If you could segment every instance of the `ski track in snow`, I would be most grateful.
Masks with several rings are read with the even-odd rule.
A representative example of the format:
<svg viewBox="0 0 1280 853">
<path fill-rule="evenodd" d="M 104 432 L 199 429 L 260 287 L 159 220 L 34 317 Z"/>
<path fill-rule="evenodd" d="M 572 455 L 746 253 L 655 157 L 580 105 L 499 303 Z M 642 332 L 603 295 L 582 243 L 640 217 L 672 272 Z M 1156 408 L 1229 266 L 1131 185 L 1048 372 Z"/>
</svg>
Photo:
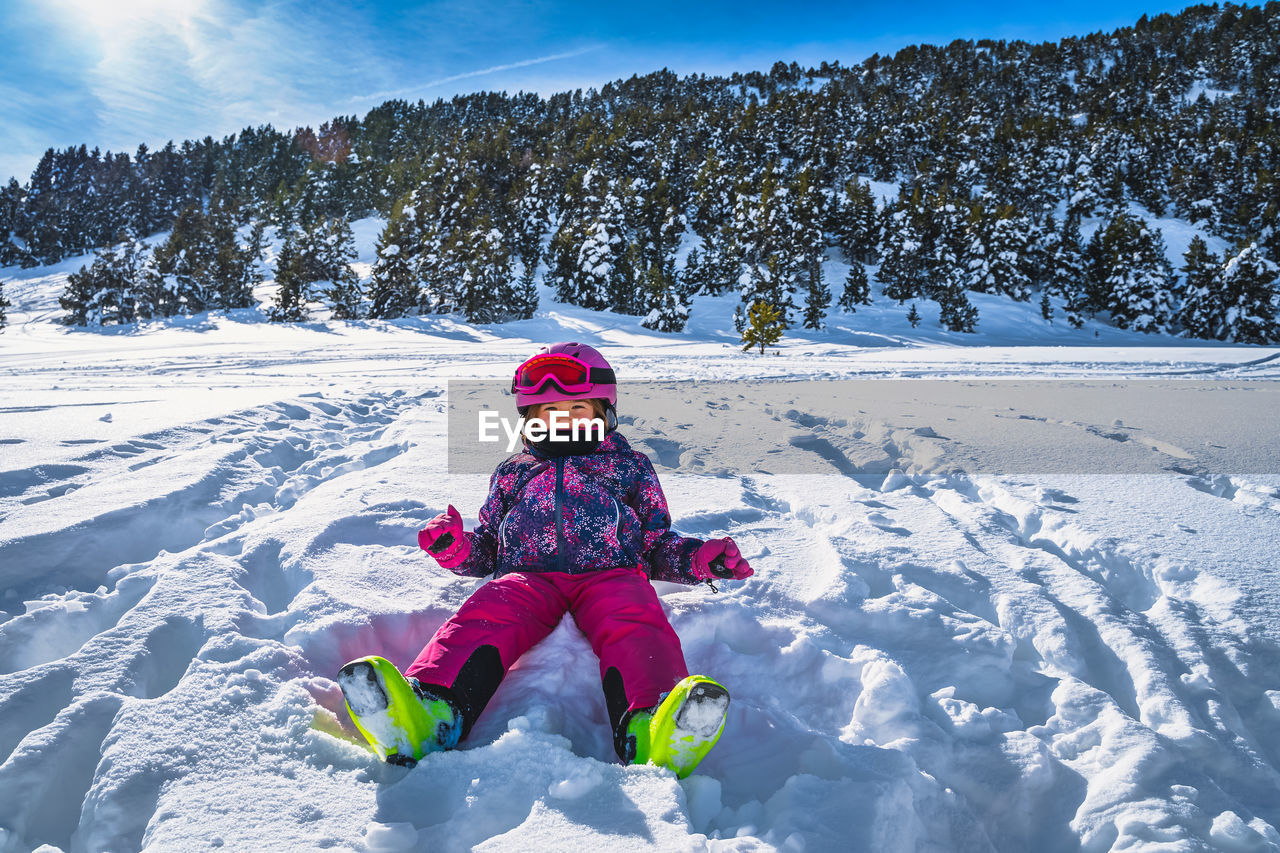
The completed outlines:
<svg viewBox="0 0 1280 853">
<path fill-rule="evenodd" d="M 1280 491 L 1270 483 L 1197 471 L 1154 477 L 989 477 L 950 472 L 942 424 L 904 429 L 789 410 L 778 417 L 791 452 L 810 455 L 828 474 L 697 477 L 678 473 L 704 451 L 631 417 L 622 429 L 659 462 L 678 529 L 695 536 L 734 535 L 759 572 L 721 592 L 659 584 L 692 669 L 721 679 L 734 694 L 723 741 L 687 781 L 655 768 L 622 768 L 613 759 L 593 655 L 569 620 L 513 669 L 462 750 L 433 756 L 412 771 L 381 764 L 359 743 L 332 677 L 344 661 L 377 652 L 403 667 L 477 583 L 437 569 L 416 550 L 414 530 L 453 501 L 471 526 L 488 483 L 443 471 L 444 415 L 440 393 L 371 392 L 344 397 L 309 394 L 120 441 L 85 444 L 66 460 L 0 473 L 0 850 L 277 849 L 434 850 L 578 849 L 601 841 L 623 850 L 940 850 L 1275 849 L 1280 846 L 1280 648 L 1274 623 L 1248 619 L 1230 561 L 1275 554 Z M 1171 499 L 1188 517 L 1135 524 L 1125 511 Z M 1246 552 L 1210 567 L 1200 558 L 1229 537 L 1247 542 Z M 1107 425 L 1073 424 L 1102 444 L 1114 444 Z M 1177 463 L 1177 447 L 1153 445 Z"/>
</svg>

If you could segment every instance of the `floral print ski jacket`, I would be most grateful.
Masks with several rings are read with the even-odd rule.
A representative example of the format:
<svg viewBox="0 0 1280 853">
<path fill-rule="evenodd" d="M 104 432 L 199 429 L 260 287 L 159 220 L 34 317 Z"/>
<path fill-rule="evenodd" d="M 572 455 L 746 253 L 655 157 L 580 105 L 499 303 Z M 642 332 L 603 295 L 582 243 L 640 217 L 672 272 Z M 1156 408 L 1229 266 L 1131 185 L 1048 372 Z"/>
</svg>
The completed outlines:
<svg viewBox="0 0 1280 853">
<path fill-rule="evenodd" d="M 525 444 L 525 451 L 502 461 L 491 477 L 489 494 L 479 514 L 479 523 L 470 536 L 470 555 L 452 571 L 473 577 L 514 572 L 562 572 L 580 574 L 623 566 L 638 566 L 654 579 L 689 584 L 699 583 L 692 573 L 693 556 L 703 540 L 682 536 L 671 530 L 668 505 L 649 458 L 631 447 L 621 433 L 611 432 L 592 453 L 552 458 Z"/>
</svg>

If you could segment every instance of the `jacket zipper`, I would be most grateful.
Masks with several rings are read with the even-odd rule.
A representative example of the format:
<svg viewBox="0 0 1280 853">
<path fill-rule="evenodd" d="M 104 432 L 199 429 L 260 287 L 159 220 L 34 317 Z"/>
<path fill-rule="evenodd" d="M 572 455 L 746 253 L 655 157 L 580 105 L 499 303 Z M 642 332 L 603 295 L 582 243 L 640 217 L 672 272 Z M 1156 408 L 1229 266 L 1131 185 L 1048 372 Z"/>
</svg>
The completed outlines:
<svg viewBox="0 0 1280 853">
<path fill-rule="evenodd" d="M 564 560 L 565 542 L 563 532 L 562 512 L 564 491 L 562 458 L 555 458 L 556 475 L 555 506 L 556 539 L 557 543 L 556 562 L 557 572 L 564 572 Z"/>
<path fill-rule="evenodd" d="M 500 524 L 498 534 L 498 556 L 500 561 L 502 550 L 505 544 L 505 527 L 510 515 L 509 511 L 503 518 Z"/>
</svg>

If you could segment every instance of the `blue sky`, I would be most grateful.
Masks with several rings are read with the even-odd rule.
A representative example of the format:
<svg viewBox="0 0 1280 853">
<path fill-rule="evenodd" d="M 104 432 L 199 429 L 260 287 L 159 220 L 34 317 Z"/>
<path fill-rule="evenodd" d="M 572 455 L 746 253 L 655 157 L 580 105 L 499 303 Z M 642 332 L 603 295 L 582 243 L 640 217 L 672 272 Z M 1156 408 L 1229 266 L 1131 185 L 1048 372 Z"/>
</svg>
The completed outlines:
<svg viewBox="0 0 1280 853">
<path fill-rule="evenodd" d="M 283 130 L 341 115 L 360 115 L 388 98 L 427 99 L 484 90 L 553 92 L 588 87 L 666 67 L 682 74 L 766 70 L 778 59 L 813 66 L 824 60 L 853 64 L 875 53 L 891 53 L 906 45 L 985 37 L 1044 41 L 1132 24 L 1144 13 L 1176 12 L 1182 5 L 1090 0 L 1041 7 L 1032 3 L 849 3 L 793 2 L 764 4 L 725 2 L 598 3 L 533 0 L 447 0 L 443 2 L 375 2 L 369 0 L 1 0 L 0 7 L 0 180 L 15 174 L 24 184 L 44 149 L 82 144 L 132 153 L 142 141 L 154 148 L 171 139 L 220 137 L 250 125 L 271 124 Z"/>
</svg>

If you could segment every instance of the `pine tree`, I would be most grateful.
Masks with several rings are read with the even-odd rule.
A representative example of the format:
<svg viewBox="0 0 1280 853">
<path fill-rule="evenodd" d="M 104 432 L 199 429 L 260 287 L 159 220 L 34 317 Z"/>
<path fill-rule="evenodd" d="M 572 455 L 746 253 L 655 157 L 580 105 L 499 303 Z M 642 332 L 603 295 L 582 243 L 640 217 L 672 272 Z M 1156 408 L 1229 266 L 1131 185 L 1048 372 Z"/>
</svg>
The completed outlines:
<svg viewBox="0 0 1280 853">
<path fill-rule="evenodd" d="M 1271 343 L 1280 339 L 1280 289 L 1277 285 L 1280 275 L 1277 265 L 1261 255 L 1256 243 L 1249 243 L 1224 265 L 1222 276 L 1223 303 L 1226 308 L 1220 334 L 1215 337 L 1241 343 Z"/>
<path fill-rule="evenodd" d="M 140 296 L 140 285 L 147 274 L 147 261 L 146 252 L 132 235 L 123 235 L 120 244 L 99 250 L 92 264 L 68 276 L 67 286 L 58 301 L 66 313 L 62 321 L 68 325 L 108 325 L 132 323 L 151 315 L 150 308 Z"/>
<path fill-rule="evenodd" d="M 1091 307 L 1106 309 L 1120 328 L 1130 328 L 1144 332 L 1166 331 L 1171 315 L 1172 288 L 1174 283 L 1172 269 L 1165 256 L 1164 242 L 1158 231 L 1152 232 L 1145 222 L 1119 210 L 1091 239 L 1087 252 L 1090 269 Z"/>
<path fill-rule="evenodd" d="M 685 218 L 678 212 L 672 198 L 673 187 L 660 175 L 647 190 L 640 194 L 633 242 L 629 259 L 633 286 L 640 296 L 631 295 L 631 301 L 648 319 L 656 308 L 668 318 L 662 324 L 668 326 L 675 322 L 683 323 L 682 317 L 687 313 L 684 286 L 678 279 L 676 271 L 676 257 L 686 226 Z"/>
<path fill-rule="evenodd" d="M 680 275 L 681 280 L 691 292 L 696 293 L 703 292 L 708 283 L 707 274 L 708 270 L 703 258 L 697 247 L 691 249 L 685 259 L 685 264 Z"/>
<path fill-rule="evenodd" d="M 26 205 L 26 194 L 16 179 L 10 178 L 8 184 L 0 189 L 0 266 L 29 265 L 29 254 L 22 236 L 28 229 Z"/>
<path fill-rule="evenodd" d="M 978 310 L 968 299 L 966 292 L 966 278 L 963 270 L 955 266 L 939 286 L 935 284 L 933 298 L 940 304 L 940 323 L 946 330 L 970 333 L 975 332 L 978 318 Z M 913 313 L 915 309 L 914 303 L 912 307 Z"/>
<path fill-rule="evenodd" d="M 510 230 L 513 234 L 515 253 L 522 265 L 521 289 L 531 292 L 538 265 L 542 258 L 542 241 L 551 224 L 551 208 L 546 196 L 548 178 L 540 164 L 534 163 L 512 187 L 508 203 L 512 213 L 512 222 Z"/>
<path fill-rule="evenodd" d="M 595 310 L 614 310 L 623 313 L 640 313 L 634 298 L 636 291 L 631 260 L 625 256 L 632 241 L 628 210 L 634 198 L 629 186 L 609 179 L 599 168 L 591 167 L 577 180 L 579 197 L 565 217 L 551 243 L 551 269 L 547 280 L 556 290 L 560 301 Z"/>
<path fill-rule="evenodd" d="M 476 222 L 476 230 L 466 237 L 468 252 L 459 284 L 461 308 L 470 323 L 495 323 L 522 316 L 526 306 L 516 304 L 514 284 L 514 263 L 501 234 L 491 223 L 486 215 Z"/>
<path fill-rule="evenodd" d="M 1012 218 L 1012 210 L 1005 209 L 991 216 L 979 205 L 973 213 L 968 230 L 968 243 L 966 251 L 967 269 L 964 281 L 968 289 L 981 292 L 1006 294 L 1017 301 L 1028 301 L 1031 294 L 1031 283 L 1024 266 L 1028 235 L 1023 224 Z"/>
<path fill-rule="evenodd" d="M 689 219 L 695 232 L 707 240 L 733 216 L 734 182 L 732 173 L 721 160 L 715 151 L 711 150 L 707 154 L 692 182 L 692 194 Z"/>
<path fill-rule="evenodd" d="M 1046 223 L 1043 238 L 1045 242 L 1044 252 L 1048 266 L 1044 287 L 1047 295 L 1055 295 L 1063 299 L 1068 322 L 1073 328 L 1080 329 L 1084 323 L 1084 314 L 1089 311 L 1089 289 L 1083 248 L 1077 220 L 1069 217 L 1064 221 L 1061 230 L 1056 230 L 1051 216 Z"/>
<path fill-rule="evenodd" d="M 784 328 L 790 328 L 795 308 L 794 297 L 803 272 L 805 256 L 813 242 L 805 233 L 808 229 L 802 217 L 797 217 L 794 208 L 794 188 L 781 183 L 779 171 L 771 164 L 763 173 L 754 193 L 746 186 L 738 193 L 734 216 L 735 238 L 742 248 L 745 271 L 741 279 L 739 317 L 758 301 L 763 301 L 780 311 Z"/>
<path fill-rule="evenodd" d="M 1178 316 L 1179 325 L 1193 338 L 1217 339 L 1224 328 L 1226 308 L 1223 302 L 1224 293 L 1222 277 L 1223 269 L 1222 260 L 1209 250 L 1207 243 L 1197 234 L 1192 240 L 1184 256 L 1182 271 L 1185 276 L 1183 299 Z"/>
<path fill-rule="evenodd" d="M 679 332 L 683 330 L 688 319 L 689 309 L 684 297 L 683 288 L 678 281 L 667 281 L 660 268 L 655 266 L 646 270 L 644 286 L 648 302 L 652 307 L 642 322 L 643 327 L 663 332 Z"/>
<path fill-rule="evenodd" d="M 907 317 L 908 321 L 913 329 L 917 327 L 921 321 L 921 318 L 917 310 L 915 303 L 913 302 L 911 306 L 911 309 Z"/>
<path fill-rule="evenodd" d="M 7 324 L 5 309 L 12 307 L 10 302 L 7 299 L 4 294 L 3 282 L 0 280 L 0 330 L 3 330 Z"/>
<path fill-rule="evenodd" d="M 762 356 L 766 347 L 776 344 L 781 338 L 786 327 L 782 310 L 763 300 L 756 300 L 749 308 L 747 324 L 742 333 L 743 350 L 748 351 L 753 347 L 758 347 Z"/>
<path fill-rule="evenodd" d="M 850 313 L 856 312 L 856 305 L 871 305 L 870 288 L 865 267 L 860 263 L 855 261 L 851 265 L 849 274 L 846 280 L 842 294 L 838 303 L 839 307 Z"/>
<path fill-rule="evenodd" d="M 418 270 L 418 258 L 422 248 L 422 232 L 414 197 L 410 196 L 396 205 L 390 218 L 380 234 L 376 246 L 377 259 L 372 269 L 370 289 L 370 317 L 382 319 L 403 317 L 416 310 L 420 300 L 420 278 Z"/>
<path fill-rule="evenodd" d="M 156 289 L 173 295 L 164 297 L 166 308 L 176 309 L 168 313 L 193 314 L 216 309 L 228 310 L 250 307 L 253 303 L 252 289 L 259 278 L 264 222 L 255 225 L 247 242 L 242 242 L 230 207 L 214 202 L 207 214 L 197 206 L 190 206 L 180 213 L 169 238 L 154 251 L 154 272 L 162 281 Z"/>
<path fill-rule="evenodd" d="M 1067 206 L 1067 217 L 1078 219 L 1084 216 L 1090 216 L 1102 202 L 1103 191 L 1094 173 L 1093 162 L 1088 152 L 1081 152 L 1074 168 L 1064 181 L 1068 197 Z"/>
<path fill-rule="evenodd" d="M 219 296 L 217 308 L 225 310 L 255 307 L 253 290 L 263 277 L 263 262 L 265 221 L 258 221 L 249 226 L 248 236 L 242 239 L 234 221 L 228 218 L 219 233 L 218 265 L 215 274 Z"/>
<path fill-rule="evenodd" d="M 284 242 L 277 258 L 275 273 L 277 288 L 274 305 L 268 310 L 268 319 L 273 322 L 303 322 L 309 318 L 308 302 L 311 296 L 300 245 L 302 240 L 300 229 L 291 226 L 286 229 Z"/>
<path fill-rule="evenodd" d="M 804 328 L 818 330 L 823 328 L 826 315 L 831 302 L 831 293 L 822 276 L 822 254 L 816 250 L 805 262 L 805 279 L 807 283 L 807 293 L 803 323 Z"/>
<path fill-rule="evenodd" d="M 704 246 L 704 251 L 692 269 L 686 267 L 686 280 L 693 292 L 714 296 L 740 287 L 742 276 L 742 252 L 731 224 L 727 223 L 712 231 Z M 688 262 L 695 262 L 692 251 Z"/>
<path fill-rule="evenodd" d="M 352 320 L 360 318 L 363 295 L 358 277 L 350 264 L 358 257 L 351 226 L 345 217 L 328 218 L 307 231 L 307 248 L 310 254 L 311 275 L 316 276 L 313 281 L 330 305 L 332 318 L 338 320 Z"/>
<path fill-rule="evenodd" d="M 879 236 L 879 219 L 873 194 L 869 185 L 855 178 L 846 183 L 843 203 L 834 206 L 829 229 L 835 234 L 838 244 L 850 262 L 870 263 L 874 260 Z"/>
<path fill-rule="evenodd" d="M 825 237 L 822 225 L 827 217 L 826 211 L 829 205 L 826 195 L 819 190 L 815 171 L 806 167 L 792 183 L 788 195 L 795 200 L 792 209 L 792 239 L 795 249 L 799 280 L 805 286 L 806 296 L 803 324 L 805 329 L 821 330 L 831 301 L 831 292 L 823 278 L 823 262 L 825 258 Z"/>
<path fill-rule="evenodd" d="M 1045 321 L 1051 323 L 1054 315 L 1054 310 L 1052 306 L 1049 294 L 1047 290 L 1041 290 L 1041 297 L 1039 305 L 1042 317 Z"/>
<path fill-rule="evenodd" d="M 899 204 L 888 214 L 885 226 L 883 257 L 877 276 L 883 287 L 884 295 L 901 303 L 924 296 L 928 284 L 923 257 L 923 238 L 910 209 Z"/>
</svg>

